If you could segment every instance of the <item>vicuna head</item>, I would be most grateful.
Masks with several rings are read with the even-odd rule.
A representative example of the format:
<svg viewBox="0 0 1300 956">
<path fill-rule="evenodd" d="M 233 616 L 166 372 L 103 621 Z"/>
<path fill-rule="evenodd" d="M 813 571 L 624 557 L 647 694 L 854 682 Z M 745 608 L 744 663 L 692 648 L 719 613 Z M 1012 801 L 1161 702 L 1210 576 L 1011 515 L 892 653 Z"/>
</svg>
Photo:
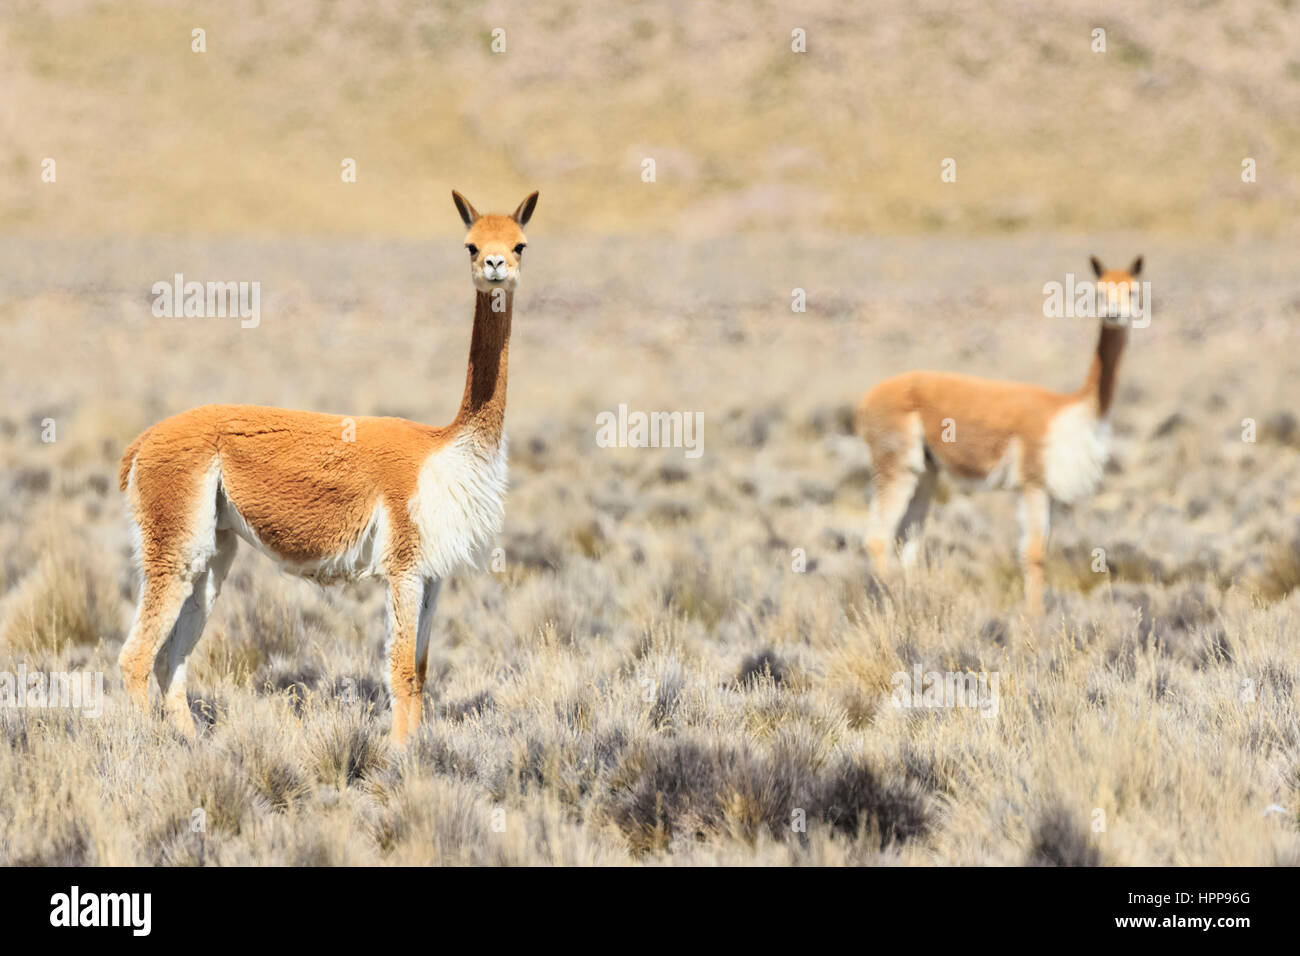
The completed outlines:
<svg viewBox="0 0 1300 956">
<path fill-rule="evenodd" d="M 464 241 L 470 256 L 473 282 L 479 292 L 490 292 L 497 289 L 513 291 L 518 281 L 520 264 L 527 240 L 521 228 L 529 222 L 540 194 L 534 190 L 510 216 L 494 214 L 480 215 L 461 194 L 453 190 L 453 200 L 462 219 L 469 229 Z"/>
<path fill-rule="evenodd" d="M 1141 301 L 1139 284 L 1137 278 L 1141 271 L 1143 260 L 1142 255 L 1135 259 L 1128 270 L 1106 269 L 1096 256 L 1092 256 L 1091 264 L 1097 279 L 1098 308 L 1104 324 L 1114 327 L 1125 327 L 1131 318 L 1143 315 L 1145 309 L 1149 309 L 1150 304 Z"/>
</svg>

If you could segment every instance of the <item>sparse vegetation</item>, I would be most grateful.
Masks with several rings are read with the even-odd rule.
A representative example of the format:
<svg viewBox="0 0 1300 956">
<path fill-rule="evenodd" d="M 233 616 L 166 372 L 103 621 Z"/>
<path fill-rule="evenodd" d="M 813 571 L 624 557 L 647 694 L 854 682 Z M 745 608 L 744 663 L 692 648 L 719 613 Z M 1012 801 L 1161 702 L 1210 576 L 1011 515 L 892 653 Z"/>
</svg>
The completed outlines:
<svg viewBox="0 0 1300 956">
<path fill-rule="evenodd" d="M 1276 86 L 1299 20 L 1281 7 L 1250 9 L 1251 29 L 1270 42 L 1217 48 L 1203 24 L 1242 15 L 1242 0 L 1181 12 L 1141 2 L 1112 25 L 1115 55 L 1101 69 L 1086 57 L 1093 5 L 1066 2 L 1063 33 L 966 2 L 956 17 L 928 9 L 850 17 L 826 3 L 809 8 L 810 55 L 794 62 L 784 16 L 695 8 L 677 24 L 599 16 L 585 1 L 554 23 L 512 11 L 509 55 L 492 64 L 516 95 L 487 123 L 465 86 L 480 63 L 455 4 L 384 8 L 391 31 L 360 30 L 348 5 L 230 3 L 209 13 L 222 47 L 189 76 L 188 21 L 177 5 L 19 4 L 0 27 L 0 152 L 2 228 L 21 237 L 0 245 L 0 670 L 103 672 L 104 715 L 0 706 L 0 865 L 713 864 L 1300 865 L 1300 429 L 1300 315 L 1295 288 L 1296 80 Z M 424 724 L 405 753 L 388 749 L 381 588 L 318 589 L 242 549 L 189 669 L 197 742 L 129 711 L 114 664 L 136 595 L 116 460 L 137 430 L 167 414 L 214 400 L 450 421 L 469 343 L 465 263 L 447 239 L 450 185 L 495 205 L 543 189 L 516 307 L 507 417 L 512 471 L 500 556 L 447 582 L 434 627 Z M 1133 331 L 1116 404 L 1113 458 L 1100 494 L 1054 516 L 1043 623 L 1023 621 L 1013 498 L 988 492 L 976 504 L 941 487 L 918 567 L 906 577 L 878 577 L 861 547 L 872 483 L 848 405 L 872 383 L 903 368 L 934 367 L 1071 388 L 1081 383 L 1096 324 L 1043 319 L 1041 288 L 1097 254 L 1143 253 L 1159 302 L 1150 329 Z M 257 279 L 264 289 L 262 324 L 152 317 L 147 290 L 179 270 L 196 279 Z M 618 406 L 703 412 L 703 451 L 597 448 L 593 416 Z M 916 669 L 997 674 L 996 711 L 894 706 L 895 677 Z M 1236 180 L 1244 142 L 1262 156 L 1256 194 Z M 937 163 L 959 145 L 960 187 L 942 194 Z M 32 192 L 46 149 L 59 155 L 59 186 Z M 337 162 L 365 144 L 357 184 L 340 185 Z M 659 183 L 638 181 L 641 156 L 659 157 Z M 677 81 L 670 111 L 659 94 L 666 63 Z M 807 291 L 807 313 L 791 313 L 791 287 Z M 726 84 L 717 86 L 721 35 L 727 36 Z M 1195 35 L 1202 55 L 1174 56 Z"/>
</svg>

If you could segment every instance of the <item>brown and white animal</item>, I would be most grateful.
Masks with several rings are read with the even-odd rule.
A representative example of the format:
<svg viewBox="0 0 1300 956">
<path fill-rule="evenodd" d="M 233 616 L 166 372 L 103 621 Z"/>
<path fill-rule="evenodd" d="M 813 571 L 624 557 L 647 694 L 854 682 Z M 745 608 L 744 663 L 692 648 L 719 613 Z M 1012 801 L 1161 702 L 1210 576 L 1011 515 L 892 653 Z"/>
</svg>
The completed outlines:
<svg viewBox="0 0 1300 956">
<path fill-rule="evenodd" d="M 1107 270 L 1093 257 L 1102 316 L 1098 345 L 1083 387 L 1072 393 L 1060 393 L 1033 385 L 929 371 L 910 372 L 878 383 L 863 399 L 857 411 L 857 430 L 869 445 L 875 477 L 875 491 L 870 507 L 867 547 L 878 569 L 885 569 L 893 545 L 903 546 L 905 562 L 917 542 L 908 533 L 921 530 L 940 472 L 987 487 L 1020 490 L 1021 557 L 1024 567 L 1027 612 L 1035 617 L 1042 612 L 1044 556 L 1048 537 L 1051 500 L 1073 502 L 1091 493 L 1100 483 L 1108 456 L 1111 414 L 1120 358 L 1127 340 L 1130 295 L 1143 262 L 1140 256 L 1127 270 Z"/>
<path fill-rule="evenodd" d="M 473 556 L 500 531 L 506 490 L 506 442 L 503 432 L 513 297 L 526 240 L 522 229 L 534 212 L 539 193 L 530 194 L 511 215 L 481 215 L 457 192 L 452 197 L 464 222 L 476 299 L 467 377 L 459 410 L 452 424 L 439 428 L 393 417 L 341 416 L 258 406 L 212 405 L 196 408 L 155 424 L 132 442 L 123 456 L 119 478 L 135 520 L 143 580 L 136 618 L 119 659 L 129 697 L 147 710 L 149 669 L 156 671 L 168 719 L 187 736 L 196 734 L 185 691 L 186 666 L 241 539 L 271 557 L 288 572 L 328 584 L 379 575 L 387 579 L 389 631 L 387 651 L 393 714 L 392 740 L 400 746 L 419 725 L 431 625 L 443 577 Z"/>
</svg>

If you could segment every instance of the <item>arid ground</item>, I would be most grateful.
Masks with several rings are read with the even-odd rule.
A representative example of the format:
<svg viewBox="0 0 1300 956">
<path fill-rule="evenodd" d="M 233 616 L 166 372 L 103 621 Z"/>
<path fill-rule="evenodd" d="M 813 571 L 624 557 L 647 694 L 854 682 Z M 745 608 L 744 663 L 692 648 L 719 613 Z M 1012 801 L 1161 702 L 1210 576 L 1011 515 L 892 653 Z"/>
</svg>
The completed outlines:
<svg viewBox="0 0 1300 956">
<path fill-rule="evenodd" d="M 501 13 L 509 52 L 488 52 L 497 11 L 384 3 L 350 15 L 331 4 L 237 5 L 208 24 L 208 54 L 190 52 L 191 16 L 175 4 L 103 9 L 71 1 L 16 7 L 0 29 L 0 167 L 0 673 L 103 673 L 104 710 L 0 706 L 0 864 L 1300 864 L 1300 287 L 1295 268 L 1300 60 L 1287 6 L 1222 3 L 1193 14 L 1137 2 L 1117 18 L 1068 2 L 1050 23 L 1018 3 L 1003 24 L 978 4 L 903 5 L 857 23 L 843 5 L 815 4 L 805 23 L 774 5 L 605 20 L 585 2 L 553 15 Z M 449 422 L 462 391 L 473 301 L 451 186 L 483 208 L 506 209 L 540 188 L 514 319 L 507 418 L 511 489 L 498 553 L 449 582 L 436 618 L 424 726 L 408 752 L 388 749 L 382 586 L 315 587 L 243 547 L 192 662 L 189 691 L 203 730 L 193 743 L 127 707 L 115 666 L 138 590 L 116 464 L 129 439 L 157 419 L 203 402 L 241 402 Z M 1014 496 L 941 489 L 918 568 L 881 575 L 862 548 L 872 472 L 851 426 L 854 403 L 878 379 L 920 366 L 1076 388 L 1097 339 L 1093 320 L 1043 317 L 1043 283 L 1088 275 L 1090 254 L 1121 267 L 1141 253 L 1155 299 L 1151 326 L 1134 330 L 1120 373 L 1111 462 L 1097 495 L 1054 512 L 1045 621 L 1022 618 Z M 174 276 L 261 283 L 261 320 L 154 317 L 151 286 Z M 702 451 L 598 447 L 596 416 L 620 407 L 703 414 Z M 896 674 L 979 674 L 995 689 L 979 706 L 895 706 Z M 481 83 L 504 90 L 497 114 L 476 105 Z M 1096 25 L 1109 26 L 1110 53 L 1087 50 Z M 339 182 L 340 159 L 358 156 L 358 183 Z M 789 52 L 791 28 L 808 28 L 808 54 Z M 940 160 L 957 156 L 958 182 L 940 182 Z M 658 157 L 656 183 L 641 181 L 642 157 Z M 1243 184 L 1241 158 L 1254 156 L 1260 180 Z M 43 158 L 57 158 L 57 181 L 41 183 Z"/>
</svg>

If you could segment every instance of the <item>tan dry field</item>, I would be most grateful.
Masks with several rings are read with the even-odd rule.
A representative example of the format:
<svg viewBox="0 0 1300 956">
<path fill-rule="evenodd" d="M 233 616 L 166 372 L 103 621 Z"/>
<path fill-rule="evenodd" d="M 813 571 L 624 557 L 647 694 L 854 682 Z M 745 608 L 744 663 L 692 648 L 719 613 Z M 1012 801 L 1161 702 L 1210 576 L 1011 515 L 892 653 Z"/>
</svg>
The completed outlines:
<svg viewBox="0 0 1300 956">
<path fill-rule="evenodd" d="M 1087 4 L 1063 4 L 1057 21 L 991 16 L 981 4 L 897 7 L 859 21 L 828 3 L 808 14 L 810 69 L 786 62 L 791 17 L 776 7 L 706 6 L 690 17 L 601 17 L 590 4 L 510 18 L 511 54 L 485 55 L 494 9 L 466 33 L 467 8 L 379 4 L 366 17 L 333 4 L 235 5 L 212 25 L 200 76 L 187 47 L 191 18 L 173 5 L 108 7 L 69 2 L 16 7 L 2 27 L 5 173 L 0 190 L 0 672 L 104 672 L 105 713 L 0 707 L 0 864 L 1300 864 L 1300 291 L 1295 272 L 1297 46 L 1287 6 L 1225 3 L 1181 15 L 1142 2 L 1111 18 L 1111 71 L 1088 73 L 1070 50 L 1095 20 Z M 222 400 L 449 422 L 461 391 L 473 301 L 449 186 L 496 210 L 542 189 L 516 305 L 507 427 L 512 461 L 500 569 L 465 570 L 445 588 L 435 628 L 425 725 L 407 753 L 387 749 L 381 586 L 324 589 L 283 575 L 243 547 L 190 667 L 193 708 L 206 728 L 194 744 L 128 710 L 114 666 L 137 593 L 116 460 L 142 427 L 191 405 Z M 1097 332 L 1090 320 L 1043 318 L 1043 283 L 1086 273 L 1089 254 L 1120 265 L 1142 252 L 1156 299 L 1151 327 L 1134 331 L 1122 369 L 1111 464 L 1099 494 L 1054 516 L 1045 621 L 1021 619 L 1014 497 L 945 491 L 930 520 L 922 565 L 906 578 L 877 578 L 862 547 L 871 473 L 848 424 L 855 400 L 880 377 L 923 365 L 1073 388 L 1082 381 Z M 262 283 L 262 321 L 153 318 L 150 287 L 174 275 Z M 703 451 L 597 448 L 596 415 L 629 408 L 704 413 Z M 914 669 L 996 674 L 996 710 L 892 707 L 891 679 Z M 473 71 L 498 68 L 512 94 L 491 123 L 473 104 Z M 367 143 L 356 194 L 339 193 L 337 162 Z M 941 191 L 938 158 L 959 158 L 961 192 Z M 35 186 L 42 156 L 60 156 L 58 189 Z M 1239 183 L 1240 156 L 1262 157 L 1257 191 Z M 659 183 L 639 182 L 640 157 L 660 155 Z M 807 290 L 808 312 L 791 313 L 791 289 Z"/>
<path fill-rule="evenodd" d="M 931 520 L 926 566 L 904 583 L 877 584 L 861 545 L 870 481 L 855 439 L 844 433 L 852 399 L 899 364 L 982 369 L 1069 388 L 1081 378 L 1095 333 L 1089 322 L 1044 319 L 1032 260 L 1064 272 L 1083 252 L 1046 241 L 936 244 L 755 241 L 685 255 L 652 242 L 547 240 L 540 210 L 517 307 L 509 415 L 512 461 L 502 572 L 468 571 L 454 579 L 439 609 L 426 726 L 411 754 L 387 753 L 380 586 L 326 590 L 282 575 L 245 548 L 196 653 L 190 689 L 210 729 L 194 747 L 126 712 L 112 664 L 130 618 L 134 581 L 115 461 L 134 431 L 168 411 L 220 398 L 449 421 L 459 394 L 472 300 L 456 240 L 439 244 L 88 243 L 4 250 L 28 286 L 6 281 L 5 464 L 3 650 L 9 669 L 107 671 L 111 698 L 103 718 L 24 710 L 5 711 L 3 854 L 8 862 L 841 862 L 956 862 L 1295 863 L 1300 784 L 1296 715 L 1300 434 L 1288 404 L 1300 365 L 1287 257 L 1255 250 L 1212 263 L 1195 250 L 1147 249 L 1153 283 L 1172 288 L 1126 358 L 1108 483 L 1095 498 L 1055 517 L 1047 622 L 1036 630 L 1019 619 L 1013 498 L 1002 494 L 950 495 Z M 138 290 L 174 256 L 219 275 L 259 274 L 267 290 L 257 330 L 226 319 L 154 320 Z M 618 406 L 704 412 L 703 451 L 596 448 L 595 416 Z M 999 712 L 892 708 L 890 677 L 920 663 L 925 670 L 997 672 Z M 809 313 L 790 314 L 784 279 L 822 269 L 857 281 L 810 295 Z M 613 251 L 611 270 L 594 278 L 587 263 Z M 188 832 L 195 807 L 209 814 L 206 834 Z M 1105 548 L 1109 574 L 1092 572 L 1093 548 Z M 790 812 L 805 808 L 807 834 L 790 831 Z M 1242 442 L 1242 419 L 1259 422 L 1257 442 Z M 39 441 L 44 418 L 56 420 L 57 441 Z M 495 808 L 506 810 L 506 833 L 491 830 Z M 1090 832 L 1095 808 L 1106 813 L 1105 833 Z"/>
</svg>

